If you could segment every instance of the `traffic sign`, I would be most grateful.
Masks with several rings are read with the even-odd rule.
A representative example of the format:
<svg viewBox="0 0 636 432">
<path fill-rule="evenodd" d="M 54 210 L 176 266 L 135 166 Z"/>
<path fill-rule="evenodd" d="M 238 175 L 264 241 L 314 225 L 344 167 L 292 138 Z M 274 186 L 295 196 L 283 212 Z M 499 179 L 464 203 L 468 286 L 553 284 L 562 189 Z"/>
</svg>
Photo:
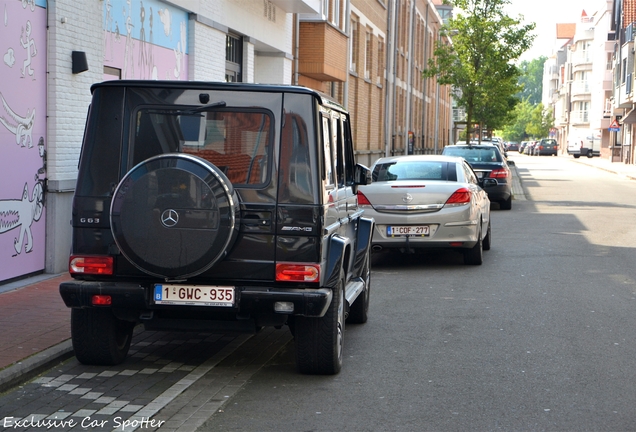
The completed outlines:
<svg viewBox="0 0 636 432">
<path fill-rule="evenodd" d="M 610 123 L 608 130 L 611 132 L 620 132 L 620 126 L 616 118 Z"/>
</svg>

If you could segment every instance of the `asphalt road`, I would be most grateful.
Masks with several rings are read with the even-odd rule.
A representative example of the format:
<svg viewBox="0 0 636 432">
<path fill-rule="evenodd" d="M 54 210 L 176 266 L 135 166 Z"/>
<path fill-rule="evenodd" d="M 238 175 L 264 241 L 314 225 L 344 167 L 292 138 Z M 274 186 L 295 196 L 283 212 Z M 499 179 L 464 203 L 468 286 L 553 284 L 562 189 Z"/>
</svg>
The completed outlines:
<svg viewBox="0 0 636 432">
<path fill-rule="evenodd" d="M 75 420 L 75 427 L 61 427 L 48 430 L 113 430 L 125 420 L 145 418 L 148 423 L 137 423 L 137 430 L 182 431 L 532 431 L 636 431 L 636 331 L 636 271 L 633 264 L 636 241 L 636 182 L 562 158 L 514 156 L 527 200 L 515 200 L 511 211 L 493 210 L 493 243 L 482 266 L 465 266 L 459 254 L 448 252 L 407 256 L 387 253 L 373 256 L 370 319 L 365 325 L 348 325 L 346 331 L 344 367 L 337 376 L 303 376 L 294 370 L 294 343 L 286 330 L 267 330 L 251 338 L 216 335 L 143 332 L 136 335 L 129 360 L 117 367 L 85 367 L 72 359 L 16 390 L 0 397 L 0 417 Z M 45 427 L 10 429 L 44 431 Z M 148 422 L 165 422 L 157 429 Z"/>
<path fill-rule="evenodd" d="M 243 390 L 199 429 L 203 431 L 328 431 L 339 430 L 520 431 L 541 430 L 564 431 L 624 431 L 636 429 L 636 336 L 636 272 L 634 268 L 636 182 L 575 163 L 569 158 L 515 158 L 528 200 L 514 202 L 512 211 L 493 211 L 493 245 L 481 267 L 465 267 L 458 256 L 451 254 L 401 256 L 387 254 L 374 257 L 372 310 L 368 324 L 346 328 L 345 366 L 336 377 L 304 377 L 293 373 L 293 342 L 272 363 L 255 375 Z"/>
</svg>

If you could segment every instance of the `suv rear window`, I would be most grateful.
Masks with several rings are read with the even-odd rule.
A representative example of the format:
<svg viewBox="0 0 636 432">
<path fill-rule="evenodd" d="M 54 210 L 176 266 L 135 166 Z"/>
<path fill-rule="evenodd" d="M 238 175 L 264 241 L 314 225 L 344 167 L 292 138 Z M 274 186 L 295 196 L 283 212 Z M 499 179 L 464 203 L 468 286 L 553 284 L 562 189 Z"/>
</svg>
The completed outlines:
<svg viewBox="0 0 636 432">
<path fill-rule="evenodd" d="M 264 110 L 234 109 L 229 108 L 201 113 L 191 113 L 169 109 L 152 107 L 139 109 L 136 114 L 136 122 L 131 145 L 133 166 L 154 155 L 177 151 L 198 156 L 209 161 L 223 171 L 230 181 L 235 185 L 259 185 L 267 182 L 270 163 L 270 150 L 274 134 L 272 116 L 270 112 Z"/>
</svg>

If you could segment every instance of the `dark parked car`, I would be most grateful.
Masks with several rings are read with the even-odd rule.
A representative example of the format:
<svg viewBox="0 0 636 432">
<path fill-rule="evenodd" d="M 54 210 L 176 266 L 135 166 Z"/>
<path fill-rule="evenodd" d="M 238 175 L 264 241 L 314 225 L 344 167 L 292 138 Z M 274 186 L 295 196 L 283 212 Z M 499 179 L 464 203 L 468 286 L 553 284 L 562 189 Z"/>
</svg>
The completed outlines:
<svg viewBox="0 0 636 432">
<path fill-rule="evenodd" d="M 506 150 L 509 151 L 519 151 L 519 146 L 521 145 L 517 142 L 513 141 L 506 143 Z"/>
<path fill-rule="evenodd" d="M 558 146 L 556 140 L 552 139 L 542 139 L 534 148 L 534 155 L 552 155 L 556 156 L 558 153 Z"/>
<path fill-rule="evenodd" d="M 498 202 L 502 210 L 510 210 L 512 207 L 512 175 L 508 164 L 496 145 L 488 144 L 482 144 L 476 145 L 468 144 L 458 144 L 445 147 L 442 152 L 443 155 L 454 156 L 461 156 L 468 162 L 480 179 L 491 178 L 497 181 L 496 185 L 488 184 L 484 184 L 484 188 L 488 195 L 490 201 Z"/>
<path fill-rule="evenodd" d="M 522 141 L 519 146 L 518 151 L 521 154 L 523 154 L 527 145 L 530 142 L 526 141 Z"/>
<path fill-rule="evenodd" d="M 349 116 L 340 106 L 317 93 L 303 87 L 172 81 L 113 81 L 92 85 L 92 101 L 87 121 L 72 212 L 72 248 L 69 269 L 74 280 L 60 285 L 61 296 L 71 311 L 71 331 L 74 353 L 81 363 L 103 365 L 122 363 L 128 353 L 134 325 L 141 323 L 146 329 L 161 330 L 255 332 L 263 326 L 289 326 L 295 339 L 296 363 L 300 373 L 334 374 L 341 370 L 345 323 L 366 323 L 370 296 L 370 244 L 375 222 L 357 205 L 357 187 L 371 181 L 370 169 L 355 163 Z"/>
</svg>

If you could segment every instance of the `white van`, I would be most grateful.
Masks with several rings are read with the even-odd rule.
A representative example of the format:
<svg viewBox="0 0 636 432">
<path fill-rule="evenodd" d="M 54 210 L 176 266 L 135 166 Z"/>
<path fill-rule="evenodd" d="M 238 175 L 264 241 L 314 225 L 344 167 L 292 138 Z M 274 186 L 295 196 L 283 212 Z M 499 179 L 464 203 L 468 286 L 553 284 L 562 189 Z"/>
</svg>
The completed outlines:
<svg viewBox="0 0 636 432">
<path fill-rule="evenodd" d="M 572 129 L 569 134 L 567 151 L 569 155 L 573 155 L 574 158 L 578 158 L 583 155 L 591 158 L 594 156 L 600 156 L 601 140 L 601 131 L 594 129 Z"/>
</svg>

